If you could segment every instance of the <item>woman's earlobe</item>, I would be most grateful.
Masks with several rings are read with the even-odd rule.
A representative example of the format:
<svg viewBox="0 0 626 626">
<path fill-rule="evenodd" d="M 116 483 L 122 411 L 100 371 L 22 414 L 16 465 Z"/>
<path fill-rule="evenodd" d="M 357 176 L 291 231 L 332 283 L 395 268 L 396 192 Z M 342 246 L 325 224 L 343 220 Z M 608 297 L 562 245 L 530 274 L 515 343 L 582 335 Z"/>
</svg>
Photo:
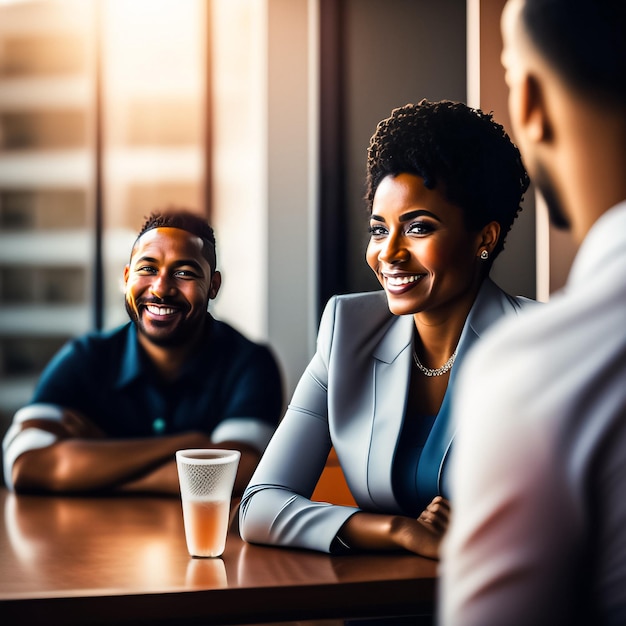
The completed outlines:
<svg viewBox="0 0 626 626">
<path fill-rule="evenodd" d="M 495 221 L 489 223 L 482 229 L 480 239 L 478 251 L 478 255 L 482 260 L 486 260 L 493 252 L 497 245 L 501 231 L 500 224 Z"/>
</svg>

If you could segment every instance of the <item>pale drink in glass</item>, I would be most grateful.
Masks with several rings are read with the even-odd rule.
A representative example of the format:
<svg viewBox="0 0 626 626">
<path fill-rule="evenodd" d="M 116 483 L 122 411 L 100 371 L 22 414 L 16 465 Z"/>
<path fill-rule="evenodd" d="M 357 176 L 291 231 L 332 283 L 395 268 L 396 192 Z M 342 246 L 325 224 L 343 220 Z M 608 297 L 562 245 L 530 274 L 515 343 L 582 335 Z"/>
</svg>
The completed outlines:
<svg viewBox="0 0 626 626">
<path fill-rule="evenodd" d="M 187 545 L 189 553 L 194 556 L 209 557 L 220 556 L 224 551 L 229 519 L 230 500 L 187 500 L 182 503 Z"/>
<path fill-rule="evenodd" d="M 235 450 L 205 449 L 177 450 L 176 457 L 180 486 L 186 542 L 189 554 L 196 557 L 218 557 L 224 552 L 228 528 L 231 499 L 241 452 Z"/>
</svg>

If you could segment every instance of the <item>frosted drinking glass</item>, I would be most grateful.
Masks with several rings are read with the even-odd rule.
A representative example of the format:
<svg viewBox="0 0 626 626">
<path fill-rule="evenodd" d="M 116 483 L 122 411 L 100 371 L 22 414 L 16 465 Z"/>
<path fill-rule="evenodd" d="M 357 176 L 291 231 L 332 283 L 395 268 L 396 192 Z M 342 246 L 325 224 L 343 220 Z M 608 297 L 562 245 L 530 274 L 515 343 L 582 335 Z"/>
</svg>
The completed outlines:
<svg viewBox="0 0 626 626">
<path fill-rule="evenodd" d="M 225 548 L 228 527 L 231 499 L 241 452 L 236 450 L 208 449 L 177 450 L 176 458 L 180 487 L 186 543 L 190 555 L 196 557 L 216 557 L 221 556 Z"/>
</svg>

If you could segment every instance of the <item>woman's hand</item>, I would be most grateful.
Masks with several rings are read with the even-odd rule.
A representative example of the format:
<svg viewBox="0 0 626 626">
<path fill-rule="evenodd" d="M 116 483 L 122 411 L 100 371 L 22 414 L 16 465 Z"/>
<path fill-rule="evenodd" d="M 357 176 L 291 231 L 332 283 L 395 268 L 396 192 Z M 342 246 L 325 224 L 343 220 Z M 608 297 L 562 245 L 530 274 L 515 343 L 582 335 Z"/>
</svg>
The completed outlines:
<svg viewBox="0 0 626 626">
<path fill-rule="evenodd" d="M 430 558 L 438 558 L 440 544 L 449 522 L 450 512 L 449 502 L 440 496 L 436 496 L 416 520 L 405 517 L 397 517 L 393 520 L 390 533 L 393 540 L 396 545 L 414 553 Z"/>
<path fill-rule="evenodd" d="M 436 496 L 418 518 L 417 522 L 424 528 L 426 532 L 424 545 L 419 553 L 424 556 L 428 556 L 432 558 L 438 558 L 441 540 L 447 529 L 449 524 L 450 514 L 450 506 L 448 501 L 441 496 Z"/>
<path fill-rule="evenodd" d="M 344 543 L 355 549 L 362 550 L 381 550 L 404 549 L 422 556 L 430 558 L 438 558 L 441 540 L 448 526 L 450 515 L 450 506 L 448 501 L 440 496 L 436 496 L 417 519 L 401 516 L 393 516 L 359 512 L 348 519 L 338 534 Z"/>
<path fill-rule="evenodd" d="M 416 520 L 400 517 L 396 518 L 392 524 L 391 534 L 397 545 L 407 550 L 429 558 L 438 558 L 441 541 L 449 524 L 450 512 L 449 502 L 441 496 L 436 496 Z"/>
<path fill-rule="evenodd" d="M 450 506 L 448 501 L 441 496 L 436 496 L 416 520 L 428 529 L 441 534 L 445 533 L 449 523 L 450 515 Z"/>
</svg>

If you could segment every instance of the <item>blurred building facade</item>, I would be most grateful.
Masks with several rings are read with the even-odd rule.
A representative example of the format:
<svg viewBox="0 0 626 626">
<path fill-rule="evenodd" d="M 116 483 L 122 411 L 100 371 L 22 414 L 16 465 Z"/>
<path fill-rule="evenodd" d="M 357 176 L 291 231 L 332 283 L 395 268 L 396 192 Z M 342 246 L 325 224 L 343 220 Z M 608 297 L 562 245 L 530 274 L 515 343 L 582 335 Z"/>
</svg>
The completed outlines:
<svg viewBox="0 0 626 626">
<path fill-rule="evenodd" d="M 160 205 L 179 204 L 204 212 L 204 96 L 206 89 L 206 23 L 204 2 L 193 0 L 183 2 L 98 0 L 37 0 L 0 3 L 0 415 L 4 422 L 28 400 L 41 369 L 67 339 L 92 329 L 111 327 L 126 320 L 120 282 L 132 241 L 145 216 Z"/>
</svg>

